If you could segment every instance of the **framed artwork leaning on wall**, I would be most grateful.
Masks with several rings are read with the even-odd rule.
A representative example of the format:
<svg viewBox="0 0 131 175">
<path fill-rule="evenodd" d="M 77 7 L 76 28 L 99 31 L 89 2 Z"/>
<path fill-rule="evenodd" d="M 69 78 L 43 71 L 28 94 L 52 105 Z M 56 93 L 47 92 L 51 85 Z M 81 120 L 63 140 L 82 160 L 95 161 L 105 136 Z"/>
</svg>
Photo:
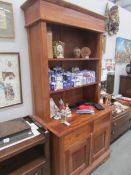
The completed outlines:
<svg viewBox="0 0 131 175">
<path fill-rule="evenodd" d="M 5 107 L 14 105 L 21 104 L 23 103 L 22 96 L 21 78 L 20 71 L 20 57 L 19 53 L 0 53 L 0 108 L 4 108 Z"/>
<path fill-rule="evenodd" d="M 11 37 L 11 39 L 15 37 L 14 30 L 14 20 L 13 11 L 13 7 L 11 3 L 5 2 L 4 2 L 0 0 L 0 38 L 6 38 L 10 39 Z"/>
</svg>

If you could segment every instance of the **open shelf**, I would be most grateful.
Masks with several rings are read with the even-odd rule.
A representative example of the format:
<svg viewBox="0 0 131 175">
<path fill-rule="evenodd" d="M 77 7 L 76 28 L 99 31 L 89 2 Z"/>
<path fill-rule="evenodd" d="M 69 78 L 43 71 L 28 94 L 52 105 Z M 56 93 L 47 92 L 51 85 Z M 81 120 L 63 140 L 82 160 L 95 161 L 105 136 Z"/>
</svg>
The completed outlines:
<svg viewBox="0 0 131 175">
<path fill-rule="evenodd" d="M 81 88 L 93 85 L 96 85 L 98 83 L 96 82 L 94 83 L 92 83 L 80 86 L 68 88 L 55 91 L 50 91 L 50 94 L 54 94 L 68 91 Z"/>
<path fill-rule="evenodd" d="M 45 141 L 45 137 L 43 135 L 39 135 L 33 138 L 34 139 L 29 139 L 25 141 L 20 143 L 8 148 L 1 151 L 0 160 L 3 161 L 6 159 L 18 154 L 37 145 L 39 144 L 43 144 Z"/>
<path fill-rule="evenodd" d="M 11 175 L 26 174 L 30 173 L 37 169 L 38 169 L 43 166 L 46 162 L 46 160 L 42 157 L 38 157 L 38 158 L 30 162 L 29 162 L 26 164 L 22 166 L 18 169 L 17 169 L 12 172 L 11 171 Z"/>
<path fill-rule="evenodd" d="M 87 58 L 89 59 L 83 58 L 49 58 L 48 61 L 52 61 L 56 62 L 63 61 L 97 61 L 100 59 L 98 58 Z"/>
</svg>

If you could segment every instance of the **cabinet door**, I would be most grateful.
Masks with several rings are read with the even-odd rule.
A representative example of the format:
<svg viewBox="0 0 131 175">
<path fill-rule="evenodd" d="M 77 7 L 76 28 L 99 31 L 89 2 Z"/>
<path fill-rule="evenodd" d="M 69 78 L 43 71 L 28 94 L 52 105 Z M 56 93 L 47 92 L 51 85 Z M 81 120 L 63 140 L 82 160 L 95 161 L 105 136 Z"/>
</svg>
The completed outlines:
<svg viewBox="0 0 131 175">
<path fill-rule="evenodd" d="M 100 129 L 95 131 L 93 135 L 92 142 L 92 161 L 96 160 L 98 158 L 108 149 L 110 141 L 110 126 L 107 126 Z"/>
<path fill-rule="evenodd" d="M 68 149 L 65 153 L 65 174 L 68 175 L 77 175 L 89 165 L 90 159 L 90 145 L 91 141 L 90 136 L 89 138 L 81 140 L 74 144 L 70 147 Z"/>
</svg>

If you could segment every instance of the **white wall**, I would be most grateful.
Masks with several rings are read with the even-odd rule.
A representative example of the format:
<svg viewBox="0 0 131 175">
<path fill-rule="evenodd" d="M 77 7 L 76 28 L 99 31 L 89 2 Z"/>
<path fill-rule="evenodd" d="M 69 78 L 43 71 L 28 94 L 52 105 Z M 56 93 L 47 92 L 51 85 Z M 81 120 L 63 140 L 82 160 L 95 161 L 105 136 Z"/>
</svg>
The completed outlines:
<svg viewBox="0 0 131 175">
<path fill-rule="evenodd" d="M 0 52 L 20 52 L 21 64 L 22 87 L 23 97 L 23 104 L 12 107 L 4 108 L 5 109 L 0 109 L 0 121 L 8 120 L 14 118 L 24 116 L 30 114 L 32 114 L 32 107 L 31 88 L 30 77 L 29 68 L 29 64 L 28 47 L 26 30 L 24 27 L 24 19 L 22 10 L 20 8 L 21 4 L 26 0 L 7 0 L 5 1 L 13 3 L 14 14 L 15 26 L 15 39 L 13 40 L 0 39 Z M 75 4 L 101 14 L 103 15 L 105 11 L 107 0 L 64 0 Z M 131 13 L 130 13 L 125 10 L 120 8 L 120 17 L 121 21 L 120 26 L 120 30 L 118 34 L 118 36 L 120 36 L 124 38 L 131 39 Z M 110 58 L 114 58 L 115 50 L 115 46 L 116 36 L 112 36 L 114 37 L 108 37 L 107 42 L 106 52 L 103 57 L 108 59 Z M 122 71 L 125 75 L 125 65 L 122 65 L 122 68 L 121 67 L 121 65 L 117 65 L 116 68 L 116 73 L 119 77 L 120 72 L 121 74 L 121 68 L 123 71 Z M 116 92 L 117 94 L 118 84 L 118 79 L 115 88 L 116 86 Z"/>
<path fill-rule="evenodd" d="M 14 17 L 15 25 L 15 39 L 11 40 L 5 39 L 0 39 L 0 52 L 18 52 L 20 53 L 21 69 L 22 88 L 23 96 L 23 104 L 14 106 L 1 109 L 0 110 L 0 121 L 8 120 L 10 119 L 19 117 L 24 116 L 30 114 L 32 114 L 32 107 L 31 90 L 30 77 L 29 66 L 28 47 L 26 31 L 24 27 L 24 19 L 22 10 L 20 9 L 20 5 L 25 1 L 23 0 L 9 0 L 6 2 L 13 2 Z"/>
</svg>

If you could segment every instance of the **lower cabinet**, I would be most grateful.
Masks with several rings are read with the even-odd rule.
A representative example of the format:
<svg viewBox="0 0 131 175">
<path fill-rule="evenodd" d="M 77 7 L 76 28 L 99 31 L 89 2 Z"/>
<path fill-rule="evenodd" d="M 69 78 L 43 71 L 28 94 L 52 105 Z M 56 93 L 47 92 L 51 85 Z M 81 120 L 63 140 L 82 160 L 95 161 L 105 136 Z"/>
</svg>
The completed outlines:
<svg viewBox="0 0 131 175">
<path fill-rule="evenodd" d="M 65 155 L 65 174 L 68 175 L 75 175 L 80 174 L 81 171 L 85 169 L 85 168 L 89 166 L 90 162 L 90 152 L 91 142 L 91 138 L 90 136 L 86 139 L 84 139 L 77 142 L 68 148 L 68 150 L 66 150 Z"/>
<path fill-rule="evenodd" d="M 110 134 L 111 132 L 111 113 L 107 113 L 90 122 L 77 128 L 73 128 L 73 130 L 65 135 L 61 137 L 58 137 L 53 134 L 52 137 L 52 148 L 51 146 L 52 152 L 52 175 L 90 175 L 92 171 L 109 157 Z"/>
<path fill-rule="evenodd" d="M 94 161 L 102 155 L 109 147 L 110 139 L 109 140 L 110 136 L 110 125 L 108 125 L 106 126 L 95 131 L 94 131 L 93 135 L 92 148 L 92 161 Z"/>
</svg>

